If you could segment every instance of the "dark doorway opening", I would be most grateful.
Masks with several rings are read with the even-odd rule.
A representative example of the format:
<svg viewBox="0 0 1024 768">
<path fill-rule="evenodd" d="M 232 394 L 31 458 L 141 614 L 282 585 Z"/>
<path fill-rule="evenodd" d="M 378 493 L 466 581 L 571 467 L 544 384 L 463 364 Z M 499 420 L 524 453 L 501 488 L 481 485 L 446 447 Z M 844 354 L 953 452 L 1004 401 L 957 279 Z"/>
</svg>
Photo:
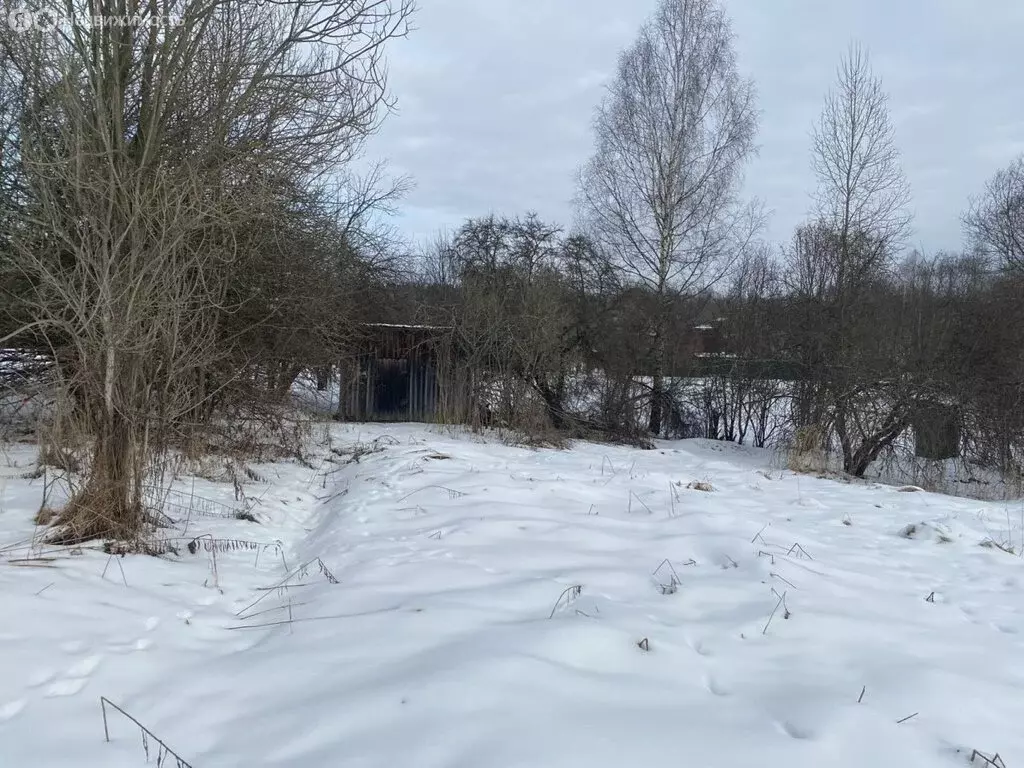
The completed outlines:
<svg viewBox="0 0 1024 768">
<path fill-rule="evenodd" d="M 959 412 L 955 407 L 947 404 L 930 402 L 919 404 L 913 419 L 913 427 L 915 438 L 915 456 L 923 458 L 937 460 L 957 458 L 960 454 L 961 425 Z"/>
<path fill-rule="evenodd" d="M 376 410 L 379 415 L 386 418 L 405 418 L 408 410 L 409 376 L 409 361 L 405 359 L 383 359 L 377 361 L 376 381 L 375 385 L 376 405 Z"/>
</svg>

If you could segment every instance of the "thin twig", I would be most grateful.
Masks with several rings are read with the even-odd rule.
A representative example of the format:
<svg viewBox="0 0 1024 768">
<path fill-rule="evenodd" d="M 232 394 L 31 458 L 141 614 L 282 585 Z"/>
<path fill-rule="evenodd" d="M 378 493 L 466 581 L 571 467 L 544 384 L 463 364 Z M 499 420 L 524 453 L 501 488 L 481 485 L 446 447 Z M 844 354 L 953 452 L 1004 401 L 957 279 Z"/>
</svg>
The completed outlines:
<svg viewBox="0 0 1024 768">
<path fill-rule="evenodd" d="M 797 589 L 797 588 L 794 584 L 778 574 L 774 572 L 770 572 L 770 576 L 778 579 L 792 588 Z"/>
<path fill-rule="evenodd" d="M 265 587 L 257 587 L 255 591 L 282 591 L 288 589 L 315 586 L 315 584 L 309 583 L 302 583 L 298 584 L 287 584 Z"/>
<path fill-rule="evenodd" d="M 288 574 L 276 585 L 270 588 L 265 588 L 264 594 L 236 613 L 236 617 L 245 618 L 243 615 L 258 604 L 274 591 L 288 586 L 289 581 L 297 576 L 304 576 L 308 573 L 308 569 L 312 564 L 317 564 L 321 573 L 329 583 L 335 584 L 339 583 L 336 577 L 329 570 L 320 558 L 318 557 L 303 564 Z"/>
<path fill-rule="evenodd" d="M 350 614 L 343 614 L 324 616 L 317 616 L 300 618 L 296 618 L 291 621 L 286 620 L 257 624 L 247 624 L 223 627 L 227 630 L 249 630 L 279 626 L 295 623 L 330 620 L 339 620 L 356 618 L 390 612 L 399 610 L 404 606 L 397 606 L 393 607 L 372 611 L 366 611 Z"/>
<path fill-rule="evenodd" d="M 574 585 L 565 589 L 559 596 L 552 608 L 549 619 L 553 618 L 564 598 L 566 608 L 581 594 L 582 589 L 582 585 Z"/>
<path fill-rule="evenodd" d="M 775 614 L 780 606 L 784 605 L 785 597 L 786 593 L 785 592 L 780 595 L 777 603 L 770 615 L 762 631 L 762 635 L 766 634 L 767 630 L 769 627 Z"/>
<path fill-rule="evenodd" d="M 611 475 L 614 476 L 617 472 L 614 467 L 613 463 L 606 456 L 602 456 L 602 461 L 601 472 L 602 478 L 604 475 L 604 468 L 606 463 L 610 467 L 611 471 Z"/>
<path fill-rule="evenodd" d="M 814 558 L 810 556 L 802 546 L 798 542 L 793 544 L 787 552 L 787 555 L 791 554 L 795 552 L 799 555 L 801 554 L 807 557 L 808 559 L 813 560 Z"/>
<path fill-rule="evenodd" d="M 760 537 L 764 530 L 765 530 L 770 526 L 770 522 L 764 525 L 754 536 L 751 540 L 751 543 L 753 543 Z M 766 543 L 763 538 L 761 542 Z"/>
<path fill-rule="evenodd" d="M 408 494 L 398 499 L 398 504 L 415 494 L 428 489 L 434 488 L 444 490 L 449 494 L 449 498 L 454 499 L 459 498 L 465 495 L 465 493 L 445 486 L 437 485 L 427 485 Z"/>
<path fill-rule="evenodd" d="M 631 490 L 630 492 L 631 499 L 630 499 L 629 512 L 631 512 L 631 500 L 632 498 L 636 498 L 639 503 L 647 510 L 649 514 L 653 514 L 653 512 L 647 504 L 636 494 Z"/>
<path fill-rule="evenodd" d="M 974 764 L 976 758 L 979 758 L 994 768 L 1006 768 L 1006 764 L 998 753 L 996 753 L 991 757 L 988 756 L 976 749 L 973 749 L 969 763 Z"/>
<path fill-rule="evenodd" d="M 246 621 L 254 617 L 274 612 L 275 611 L 288 610 L 289 614 L 289 619 L 291 619 L 291 610 L 293 606 L 298 607 L 304 606 L 310 604 L 306 602 L 294 603 L 294 605 L 290 599 L 288 603 L 284 605 L 279 605 L 249 614 L 239 620 Z"/>
<path fill-rule="evenodd" d="M 147 761 L 148 759 L 148 745 L 146 741 L 147 736 L 155 741 L 166 754 L 172 756 L 176 761 L 176 768 L 192 768 L 192 766 L 176 753 L 164 742 L 136 719 L 111 701 L 101 696 L 100 698 L 104 729 L 105 741 L 109 743 L 110 739 L 107 713 L 106 709 L 108 705 L 136 725 L 143 733 L 143 741 L 144 747 L 147 751 Z M 162 754 L 158 759 L 158 764 L 164 763 Z"/>
<path fill-rule="evenodd" d="M 105 579 L 106 573 L 109 567 L 111 560 L 115 558 L 114 554 L 109 555 L 106 563 L 101 575 L 101 578 Z M 128 586 L 124 572 L 119 559 L 118 558 L 117 563 L 120 569 L 123 580 L 126 587 Z"/>
<path fill-rule="evenodd" d="M 667 566 L 671 572 L 671 583 L 673 586 L 677 586 L 681 584 L 681 580 L 678 575 L 674 567 L 668 559 L 664 559 L 659 565 L 652 574 L 655 578 L 663 567 Z"/>
</svg>

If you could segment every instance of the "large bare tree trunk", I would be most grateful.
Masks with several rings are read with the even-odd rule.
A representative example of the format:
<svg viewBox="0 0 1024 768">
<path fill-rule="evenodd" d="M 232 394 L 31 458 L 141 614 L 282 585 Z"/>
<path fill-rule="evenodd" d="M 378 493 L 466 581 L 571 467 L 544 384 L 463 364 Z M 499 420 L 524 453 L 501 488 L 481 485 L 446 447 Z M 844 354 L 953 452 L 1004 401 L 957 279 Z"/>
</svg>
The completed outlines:
<svg viewBox="0 0 1024 768">
<path fill-rule="evenodd" d="M 648 428 L 652 435 L 660 435 L 662 430 L 666 398 L 665 377 L 667 350 L 665 335 L 665 329 L 662 323 L 662 327 L 655 331 L 656 335 L 653 356 L 653 369 L 649 421 Z"/>
</svg>

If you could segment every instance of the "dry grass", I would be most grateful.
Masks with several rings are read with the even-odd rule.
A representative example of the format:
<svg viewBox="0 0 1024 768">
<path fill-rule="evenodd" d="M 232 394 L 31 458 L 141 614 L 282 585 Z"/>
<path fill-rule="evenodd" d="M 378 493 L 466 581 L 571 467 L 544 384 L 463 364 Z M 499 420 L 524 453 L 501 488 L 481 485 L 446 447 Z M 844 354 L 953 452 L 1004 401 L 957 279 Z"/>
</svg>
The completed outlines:
<svg viewBox="0 0 1024 768">
<path fill-rule="evenodd" d="M 61 511 L 46 506 L 44 506 L 39 509 L 34 518 L 34 524 L 41 526 L 50 526 L 59 516 Z"/>
<path fill-rule="evenodd" d="M 898 535 L 904 538 L 914 538 L 918 534 L 919 530 L 919 526 L 916 524 L 908 524 L 898 532 Z"/>
<path fill-rule="evenodd" d="M 105 492 L 103 488 L 94 485 L 84 487 L 74 494 L 53 520 L 46 538 L 47 543 L 64 546 L 74 545 L 97 539 L 105 539 L 137 543 L 139 551 L 145 550 L 144 541 L 147 537 L 146 512 L 140 504 L 127 505 L 122 494 L 114 492 Z"/>
<path fill-rule="evenodd" d="M 991 549 L 997 549 L 1011 555 L 1015 555 L 1016 553 L 1015 547 L 1011 544 L 997 541 L 991 538 L 987 538 L 979 542 L 979 546 Z"/>
<path fill-rule="evenodd" d="M 808 474 L 827 472 L 827 454 L 825 450 L 825 441 L 826 435 L 824 429 L 818 425 L 812 425 L 798 429 L 795 433 L 787 452 L 787 466 L 791 471 Z"/>
<path fill-rule="evenodd" d="M 63 472 L 72 473 L 82 472 L 83 463 L 81 458 L 75 451 L 55 446 L 51 441 L 46 441 L 40 446 L 37 462 L 37 466 L 41 468 L 47 467 L 56 469 Z"/>
</svg>

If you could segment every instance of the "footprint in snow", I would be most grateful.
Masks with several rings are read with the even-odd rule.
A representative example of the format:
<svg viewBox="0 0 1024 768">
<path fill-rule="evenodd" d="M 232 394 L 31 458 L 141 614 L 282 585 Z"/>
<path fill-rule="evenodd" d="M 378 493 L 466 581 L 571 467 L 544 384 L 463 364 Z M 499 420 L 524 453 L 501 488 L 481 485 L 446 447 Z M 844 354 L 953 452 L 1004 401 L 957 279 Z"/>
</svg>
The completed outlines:
<svg viewBox="0 0 1024 768">
<path fill-rule="evenodd" d="M 794 501 L 794 504 L 808 508 L 817 509 L 826 509 L 827 505 L 815 498 L 811 497 L 801 497 Z"/>
<path fill-rule="evenodd" d="M 89 677 L 98 667 L 102 657 L 94 655 L 83 659 L 71 666 L 66 673 L 67 677 L 78 678 Z"/>
<path fill-rule="evenodd" d="M 968 606 L 959 606 L 960 611 L 966 620 L 973 624 L 978 624 L 982 622 L 977 617 L 978 610 L 976 608 Z"/>
<path fill-rule="evenodd" d="M 55 681 L 48 688 L 45 695 L 49 697 L 63 697 L 75 695 L 85 688 L 90 677 L 100 664 L 102 656 L 94 655 L 82 659 L 71 666 L 67 671 L 64 678 Z"/>
<path fill-rule="evenodd" d="M 110 644 L 108 651 L 119 654 L 126 654 L 138 651 L 142 651 L 146 650 L 152 646 L 152 640 L 145 638 L 140 639 L 127 643 Z"/>
<path fill-rule="evenodd" d="M 733 692 L 719 680 L 712 676 L 709 675 L 705 677 L 704 683 L 707 690 L 714 695 L 722 697 L 730 696 Z"/>
<path fill-rule="evenodd" d="M 50 685 L 45 695 L 49 698 L 60 697 L 66 697 L 75 695 L 82 691 L 88 682 L 88 678 L 83 678 L 79 679 L 70 679 L 60 680 Z"/>
<path fill-rule="evenodd" d="M 28 687 L 33 688 L 37 688 L 51 682 L 55 679 L 57 672 L 51 669 L 41 669 L 33 674 L 30 678 L 28 683 Z"/>
<path fill-rule="evenodd" d="M 788 721 L 777 722 L 777 727 L 785 734 L 793 739 L 802 740 L 806 740 L 813 739 L 815 735 L 811 729 Z"/>
<path fill-rule="evenodd" d="M 697 640 L 691 644 L 692 649 L 698 654 L 705 657 L 710 657 L 714 655 L 713 651 L 709 648 L 701 641 Z"/>
</svg>

